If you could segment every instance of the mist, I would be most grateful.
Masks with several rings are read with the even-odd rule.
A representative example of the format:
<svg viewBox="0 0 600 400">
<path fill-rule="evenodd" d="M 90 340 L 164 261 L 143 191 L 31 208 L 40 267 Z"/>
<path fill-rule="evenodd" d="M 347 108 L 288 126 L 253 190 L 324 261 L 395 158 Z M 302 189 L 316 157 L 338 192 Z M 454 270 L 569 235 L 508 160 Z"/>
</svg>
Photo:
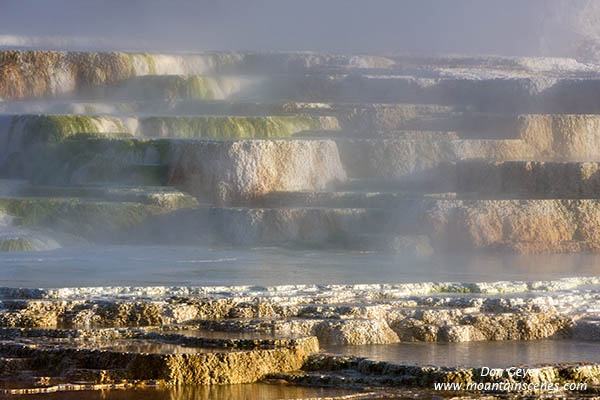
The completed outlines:
<svg viewBox="0 0 600 400">
<path fill-rule="evenodd" d="M 54 398 L 109 399 L 221 399 L 444 398 L 482 395 L 539 398 L 597 393 L 600 380 L 600 23 L 600 0 L 0 0 L 0 381 L 0 396 L 47 393 Z M 482 374 L 485 368 L 515 370 L 531 367 L 532 375 Z"/>
<path fill-rule="evenodd" d="M 323 1 L 311 0 L 291 2 L 275 0 L 239 1 L 187 1 L 81 1 L 55 0 L 46 2 L 4 0 L 0 6 L 0 35 L 11 35 L 3 40 L 4 44 L 21 46 L 28 43 L 33 47 L 54 47 L 49 38 L 62 38 L 58 47 L 109 47 L 127 50 L 135 48 L 178 51 L 221 50 L 255 50 L 361 52 L 400 52 L 523 55 L 568 55 L 574 41 L 591 30 L 572 29 L 573 21 L 581 18 L 578 12 L 590 9 L 590 1 L 506 0 L 501 2 L 493 0 L 457 0 L 450 2 L 430 0 L 335 0 Z M 15 41 L 18 36 L 34 37 L 30 42 Z M 80 41 L 70 46 L 68 38 L 76 38 Z M 593 22 L 588 12 L 585 18 Z M 99 42 L 93 38 L 105 38 Z M 34 39 L 46 37 L 45 41 Z"/>
</svg>

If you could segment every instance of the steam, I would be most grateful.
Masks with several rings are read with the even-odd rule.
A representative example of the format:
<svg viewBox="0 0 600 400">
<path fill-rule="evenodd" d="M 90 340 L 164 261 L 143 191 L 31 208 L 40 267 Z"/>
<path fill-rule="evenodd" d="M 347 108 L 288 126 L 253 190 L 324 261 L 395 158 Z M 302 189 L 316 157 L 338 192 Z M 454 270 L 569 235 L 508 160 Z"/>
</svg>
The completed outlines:
<svg viewBox="0 0 600 400">
<path fill-rule="evenodd" d="M 540 20 L 540 51 L 544 54 L 553 54 L 597 61 L 599 52 L 597 48 L 600 43 L 600 2 L 593 0 L 550 0 L 545 8 Z"/>
<path fill-rule="evenodd" d="M 33 0 L 4 0 L 0 17 L 0 45 L 7 46 L 59 49 L 185 51 L 220 50 L 303 50 L 349 52 L 395 52 L 444 53 L 565 56 L 574 55 L 582 42 L 600 41 L 600 2 L 593 0 L 454 0 L 450 2 L 438 0 L 379 0 L 375 1 L 353 0 L 306 0 L 302 1 L 258 0 L 250 2 L 242 0 L 219 1 L 211 0 L 144 1 L 134 0 L 125 2 L 113 0 L 101 2 L 90 1 L 56 0 L 41 2 Z"/>
</svg>

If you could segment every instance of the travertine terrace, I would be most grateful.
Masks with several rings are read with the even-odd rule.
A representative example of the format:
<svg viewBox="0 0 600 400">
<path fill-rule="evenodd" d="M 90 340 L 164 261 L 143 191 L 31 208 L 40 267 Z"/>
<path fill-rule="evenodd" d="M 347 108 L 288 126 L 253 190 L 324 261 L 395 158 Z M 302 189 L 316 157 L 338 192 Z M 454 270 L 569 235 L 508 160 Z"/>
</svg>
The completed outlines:
<svg viewBox="0 0 600 400">
<path fill-rule="evenodd" d="M 600 251 L 600 66 L 570 59 L 478 56 L 352 55 L 305 53 L 256 53 L 148 54 L 3 50 L 0 59 L 0 251 L 43 251 L 99 245 L 129 244 L 207 246 L 243 249 L 264 246 L 289 249 L 327 249 L 392 255 L 400 260 L 421 260 L 458 251 L 468 254 L 531 254 L 596 253 Z M 7 382 L 5 393 L 19 394 L 28 386 L 37 392 L 94 388 L 193 384 L 200 385 L 266 381 L 347 387 L 360 393 L 374 387 L 383 394 L 404 388 L 430 389 L 433 381 L 485 382 L 478 368 L 421 367 L 326 354 L 319 346 L 490 341 L 571 340 L 600 341 L 600 279 L 575 276 L 555 280 L 334 285 L 242 286 L 138 286 L 32 288 L 22 284 L 0 289 L 0 377 Z M 546 365 L 540 380 L 600 383 L 600 365 Z"/>
</svg>

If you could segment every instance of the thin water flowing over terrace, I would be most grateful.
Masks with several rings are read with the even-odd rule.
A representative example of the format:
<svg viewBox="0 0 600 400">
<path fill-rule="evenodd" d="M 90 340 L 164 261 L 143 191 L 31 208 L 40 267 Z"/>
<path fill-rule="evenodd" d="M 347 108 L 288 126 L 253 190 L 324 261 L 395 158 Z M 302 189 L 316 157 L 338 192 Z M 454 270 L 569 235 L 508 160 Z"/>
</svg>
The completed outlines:
<svg viewBox="0 0 600 400">
<path fill-rule="evenodd" d="M 544 255 L 478 255 L 452 254 L 421 260 L 374 252 L 269 247 L 147 246 L 110 246 L 69 247 L 50 251 L 0 253 L 0 261 L 3 266 L 0 275 L 0 287 L 41 287 L 54 288 L 66 286 L 230 286 L 252 285 L 267 286 L 309 284 L 330 284 L 410 283 L 432 281 L 480 282 L 505 280 L 510 281 L 549 280 L 570 277 L 597 275 L 600 270 L 600 256 L 586 254 Z"/>
<path fill-rule="evenodd" d="M 394 363 L 428 366 L 463 367 L 471 367 L 486 366 L 490 368 L 507 368 L 520 365 L 534 366 L 539 365 L 549 365 L 557 363 L 575 363 L 579 362 L 598 363 L 600 346 L 597 342 L 573 341 L 538 340 L 537 341 L 483 342 L 448 343 L 402 343 L 383 345 L 345 346 L 329 346 L 323 349 L 334 354 L 358 356 L 369 359 Z"/>
</svg>

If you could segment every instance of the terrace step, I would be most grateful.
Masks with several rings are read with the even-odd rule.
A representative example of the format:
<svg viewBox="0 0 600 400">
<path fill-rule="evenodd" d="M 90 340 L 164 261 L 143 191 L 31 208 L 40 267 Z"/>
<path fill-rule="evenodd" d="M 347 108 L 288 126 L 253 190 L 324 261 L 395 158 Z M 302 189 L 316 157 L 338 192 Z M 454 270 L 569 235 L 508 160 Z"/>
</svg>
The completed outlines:
<svg viewBox="0 0 600 400">
<path fill-rule="evenodd" d="M 101 137 L 129 137 L 133 136 L 152 137 L 201 138 L 224 139 L 257 138 L 282 138 L 306 130 L 335 130 L 340 128 L 336 117 L 318 116 L 258 116 L 254 117 L 240 116 L 174 116 L 124 117 L 69 115 L 5 115 L 0 118 L 0 138 L 3 148 L 1 155 L 9 155 L 35 143 L 58 142 L 76 134 L 89 134 Z"/>
<path fill-rule="evenodd" d="M 226 384 L 255 382 L 266 374 L 299 369 L 309 355 L 318 351 L 318 340 L 314 337 L 301 337 L 293 339 L 222 339 L 191 337 L 175 334 L 150 333 L 142 331 L 132 332 L 133 337 L 116 330 L 106 332 L 46 330 L 43 337 L 34 331 L 23 330 L 10 340 L 0 343 L 0 353 L 36 359 L 38 365 L 44 365 L 35 373 L 46 372 L 49 377 L 60 378 L 75 384 L 81 381 L 91 384 L 119 383 L 125 380 L 138 381 L 159 381 L 170 384 Z M 80 340 L 77 335 L 87 335 L 88 339 Z M 177 367 L 170 362 L 174 359 L 178 360 Z M 28 372 L 16 369 L 15 373 Z M 212 365 L 208 370 L 205 365 Z M 108 337 L 101 336 L 108 333 Z"/>
<path fill-rule="evenodd" d="M 413 181 L 421 181 L 431 179 L 439 179 L 440 167 L 446 163 L 469 159 L 484 159 L 498 161 L 537 159 L 539 155 L 538 150 L 524 141 L 516 139 L 508 140 L 441 140 L 433 141 L 426 138 L 411 140 L 383 139 L 345 139 L 336 139 L 342 163 L 347 173 L 350 178 L 370 178 L 409 183 Z"/>
<path fill-rule="evenodd" d="M 96 99 L 90 101 L 61 99 L 42 100 L 0 101 L 0 114 L 18 115 L 23 114 L 109 116 L 121 117 L 126 116 L 167 116 L 171 115 L 178 116 L 269 116 L 302 114 L 309 115 L 332 115 L 331 105 L 323 103 L 291 103 L 255 102 L 240 100 L 233 101 L 219 100 L 203 100 L 187 99 L 149 98 L 129 101 L 122 100 Z"/>
<path fill-rule="evenodd" d="M 361 237 L 353 239 L 354 235 L 373 233 L 379 233 L 393 236 L 402 235 L 412 235 L 415 231 L 410 229 L 416 225 L 411 216 L 399 217 L 396 210 L 391 209 L 369 208 L 288 207 L 284 208 L 212 208 L 211 217 L 217 231 L 223 238 L 231 243 L 240 245 L 275 244 L 302 244 L 306 246 L 329 247 L 344 247 L 346 243 L 357 243 L 361 241 Z M 404 204 L 407 209 L 416 203 L 409 201 Z"/>
<path fill-rule="evenodd" d="M 83 198 L 91 200 L 97 200 L 117 202 L 130 202 L 168 206 L 175 209 L 179 206 L 192 206 L 197 204 L 196 200 L 188 194 L 171 187 L 159 186 L 147 186 L 97 185 L 43 186 L 24 183 L 11 193 L 15 196 L 23 197 L 78 198 Z"/>
<path fill-rule="evenodd" d="M 457 162 L 454 187 L 457 192 L 477 192 L 493 198 L 570 198 L 574 199 L 589 198 L 598 198 L 600 194 L 600 162 L 543 162 L 521 161 L 492 162 L 479 160 Z"/>
<path fill-rule="evenodd" d="M 594 95 L 600 86 L 600 79 L 597 74 L 593 77 L 579 77 L 558 79 L 554 77 L 543 77 L 525 73 L 521 75 L 508 73 L 498 77 L 480 76 L 464 77 L 466 76 L 424 77 L 417 75 L 397 75 L 386 73 L 372 74 L 359 72 L 352 74 L 308 74 L 302 77 L 287 78 L 273 90 L 270 97 L 295 101 L 312 101 L 380 103 L 415 103 L 449 105 L 474 107 L 479 111 L 485 112 L 536 113 L 544 112 L 571 113 L 600 113 L 600 105 Z M 575 99 L 572 103 L 564 99 Z"/>
<path fill-rule="evenodd" d="M 489 161 L 476 159 L 452 162 L 445 162 L 423 173 L 411 175 L 403 180 L 397 179 L 367 178 L 351 179 L 335 188 L 339 191 L 361 191 L 365 197 L 370 192 L 379 192 L 396 193 L 393 197 L 406 199 L 423 197 L 432 198 L 440 198 L 504 200 L 511 199 L 596 199 L 600 193 L 600 185 L 598 181 L 599 162 L 551 161 Z M 314 199 L 324 199 L 323 195 L 315 195 Z M 338 196 L 341 200 L 345 196 Z"/>
<path fill-rule="evenodd" d="M 55 243 L 64 241 L 77 243 L 83 239 L 102 242 L 122 243 L 127 240 L 135 240 L 135 232 L 161 215 L 173 213 L 177 209 L 197 208 L 198 204 L 193 198 L 184 196 L 172 197 L 154 194 L 142 195 L 143 202 L 131 202 L 132 198 L 120 198 L 133 195 L 130 193 L 120 193 L 115 195 L 108 192 L 107 197 L 113 197 L 110 202 L 92 198 L 62 197 L 8 197 L 0 198 L 0 211 L 3 216 L 9 216 L 10 224 L 2 229 L 0 236 L 5 250 L 18 250 L 17 246 L 21 246 L 22 250 L 55 247 L 60 247 Z"/>
<path fill-rule="evenodd" d="M 58 241 L 59 239 L 48 230 L 45 231 L 37 229 L 14 228 L 14 227 L 9 228 L 3 227 L 0 231 L 0 252 L 16 252 L 29 251 L 52 250 L 62 247 Z"/>
<path fill-rule="evenodd" d="M 179 100 L 198 100 L 203 101 L 226 100 L 237 98 L 251 97 L 251 93 L 260 90 L 258 87 L 263 79 L 249 76 L 181 75 L 144 75 L 131 77 L 112 85 L 106 86 L 97 86 L 88 88 L 76 97 L 86 99 L 102 99 L 112 101 L 131 101 L 149 99 L 160 99 L 168 101 Z"/>
<path fill-rule="evenodd" d="M 272 192 L 254 201 L 252 205 L 265 208 L 288 207 L 302 207 L 351 208 L 395 208 L 405 200 L 420 200 L 424 198 L 447 198 L 452 199 L 457 197 L 457 193 L 428 193 L 398 189 L 393 182 L 385 181 L 378 182 L 367 179 L 363 180 L 353 179 L 342 186 L 349 191 L 312 192 L 308 191 L 302 192 Z M 380 188 L 385 191 L 373 191 Z"/>
</svg>

